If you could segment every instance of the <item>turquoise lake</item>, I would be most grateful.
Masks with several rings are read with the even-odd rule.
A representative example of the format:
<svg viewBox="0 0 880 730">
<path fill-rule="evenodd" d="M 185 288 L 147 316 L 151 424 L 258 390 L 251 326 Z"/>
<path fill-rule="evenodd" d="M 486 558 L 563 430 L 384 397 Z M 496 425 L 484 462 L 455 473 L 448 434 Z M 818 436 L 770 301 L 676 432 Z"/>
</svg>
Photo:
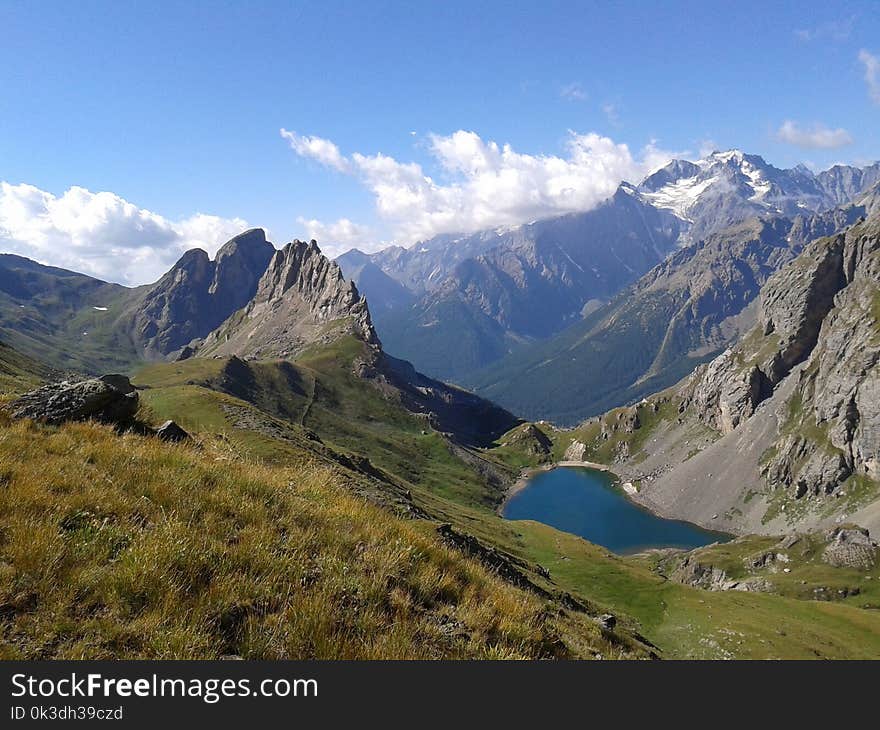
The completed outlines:
<svg viewBox="0 0 880 730">
<path fill-rule="evenodd" d="M 647 549 L 668 547 L 692 549 L 714 542 L 721 542 L 731 539 L 728 535 L 703 529 L 691 523 L 661 518 L 630 501 L 620 488 L 616 488 L 614 478 L 605 472 L 586 468 L 564 467 L 536 474 L 524 488 L 509 499 L 501 513 L 509 520 L 535 520 L 564 531 L 575 534 L 619 554 L 629 554 Z"/>
</svg>

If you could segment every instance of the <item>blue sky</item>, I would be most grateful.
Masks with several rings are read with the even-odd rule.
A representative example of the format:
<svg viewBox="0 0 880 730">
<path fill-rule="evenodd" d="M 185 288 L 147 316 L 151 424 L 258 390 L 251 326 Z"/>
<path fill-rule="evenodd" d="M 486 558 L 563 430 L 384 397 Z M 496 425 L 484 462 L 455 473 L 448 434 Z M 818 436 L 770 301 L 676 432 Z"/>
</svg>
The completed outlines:
<svg viewBox="0 0 880 730">
<path fill-rule="evenodd" d="M 671 152 L 697 156 L 703 147 L 740 147 L 782 167 L 805 161 L 815 166 L 880 159 L 880 16 L 876 2 L 673 3 L 445 2 L 162 3 L 154 2 L 0 2 L 0 179 L 20 196 L 8 203 L 6 248 L 130 282 L 152 274 L 150 251 L 167 246 L 156 267 L 193 242 L 216 248 L 214 240 L 243 222 L 269 228 L 277 242 L 317 232 L 331 251 L 415 238 L 444 229 L 499 223 L 594 203 L 618 175 L 633 176 Z M 113 239 L 126 231 L 122 223 L 85 241 L 105 217 L 137 222 L 137 248 Z M 141 261 L 134 271 L 114 273 L 107 246 Z M 114 195 L 96 202 L 83 192 L 57 203 L 74 186 Z M 46 219 L 47 200 L 63 210 L 48 217 L 77 217 L 77 225 Z M 575 194 L 560 202 L 552 197 L 573 175 Z M 542 187 L 541 200 L 522 201 L 531 184 Z M 411 181 L 426 176 L 433 181 L 427 192 Z M 90 208 L 92 219 L 79 217 L 77 205 Z M 495 199 L 503 213 L 484 210 Z M 472 166 L 492 166 L 491 176 Z"/>
</svg>

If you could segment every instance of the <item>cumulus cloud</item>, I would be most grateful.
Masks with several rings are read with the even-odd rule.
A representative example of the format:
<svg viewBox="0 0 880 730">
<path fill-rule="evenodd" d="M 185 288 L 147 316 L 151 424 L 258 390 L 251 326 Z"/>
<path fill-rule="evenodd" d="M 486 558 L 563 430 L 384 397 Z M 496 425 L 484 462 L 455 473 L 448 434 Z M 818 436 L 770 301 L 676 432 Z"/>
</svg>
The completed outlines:
<svg viewBox="0 0 880 730">
<path fill-rule="evenodd" d="M 870 97 L 874 103 L 880 104 L 880 59 L 863 48 L 859 54 L 859 60 L 863 65 L 865 70 L 864 77 L 868 88 L 868 92 Z"/>
<path fill-rule="evenodd" d="M 336 144 L 322 137 L 301 135 L 283 128 L 280 131 L 281 136 L 288 141 L 292 149 L 300 156 L 310 158 L 326 166 L 331 167 L 343 172 L 347 170 L 347 163 Z"/>
<path fill-rule="evenodd" d="M 156 280 L 189 248 L 201 247 L 213 255 L 224 242 L 247 227 L 247 222 L 239 218 L 227 219 L 210 215 L 198 214 L 180 221 L 171 221 L 157 214 L 139 207 L 110 192 L 94 192 L 75 186 L 58 196 L 27 184 L 14 185 L 0 181 L 0 250 L 25 256 L 46 264 L 58 266 L 127 285 L 143 284 Z"/>
<path fill-rule="evenodd" d="M 817 123 L 809 127 L 803 127 L 793 120 L 786 120 L 776 133 L 776 137 L 779 141 L 809 149 L 833 149 L 851 144 L 853 139 L 849 132 L 842 128 L 831 129 L 821 124 Z"/>
<path fill-rule="evenodd" d="M 378 241 L 369 227 L 355 223 L 347 218 L 341 218 L 333 222 L 324 222 L 317 219 L 307 219 L 303 217 L 298 217 L 297 222 L 304 230 L 303 238 L 317 240 L 323 253 L 332 258 L 337 256 L 353 247 L 358 247 L 364 250 L 372 250 L 381 246 L 382 242 Z"/>
<path fill-rule="evenodd" d="M 611 195 L 622 180 L 637 181 L 666 163 L 674 156 L 650 143 L 635 156 L 627 146 L 595 133 L 568 133 L 564 156 L 520 154 L 510 146 L 484 140 L 474 132 L 461 130 L 449 135 L 429 135 L 428 150 L 443 180 L 432 178 L 417 162 L 402 162 L 383 154 L 367 155 L 356 152 L 342 160 L 342 167 L 328 160 L 327 167 L 348 170 L 372 193 L 379 216 L 390 225 L 396 242 L 409 243 L 441 233 L 465 232 L 505 225 L 513 225 L 544 217 L 589 209 Z M 296 154 L 309 157 L 315 156 L 291 144 Z"/>
</svg>

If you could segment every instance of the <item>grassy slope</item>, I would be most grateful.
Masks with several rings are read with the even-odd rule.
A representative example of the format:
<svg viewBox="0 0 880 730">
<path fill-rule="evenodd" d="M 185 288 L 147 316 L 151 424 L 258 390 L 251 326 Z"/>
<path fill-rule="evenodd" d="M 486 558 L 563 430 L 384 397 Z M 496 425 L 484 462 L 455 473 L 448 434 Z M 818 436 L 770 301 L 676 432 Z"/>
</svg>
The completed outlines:
<svg viewBox="0 0 880 730">
<path fill-rule="evenodd" d="M 661 430 L 676 424 L 679 419 L 680 400 L 671 389 L 657 394 L 650 400 L 631 406 L 612 409 L 600 419 L 591 419 L 575 428 L 559 429 L 546 422 L 534 424 L 551 442 L 551 450 L 546 459 L 553 461 L 563 460 L 567 449 L 575 439 L 585 445 L 583 460 L 612 465 L 623 447 L 628 455 L 626 459 L 631 463 L 638 463 L 644 458 L 646 444 Z M 520 468 L 537 465 L 534 455 L 524 451 L 523 445 L 511 437 L 521 426 L 500 438 L 503 445 L 492 450 L 493 455 L 513 467 Z M 681 441 L 710 442 L 718 438 L 719 434 L 690 417 L 681 429 Z M 626 416 L 637 411 L 640 424 L 639 428 L 628 432 L 622 425 Z M 608 436 L 603 438 L 603 429 Z"/>
<path fill-rule="evenodd" d="M 4 257 L 0 262 L 0 332 L 9 345 L 60 370 L 69 370 L 96 374 L 131 369 L 137 362 L 139 354 L 127 334 L 120 330 L 117 320 L 142 291 L 99 281 L 86 276 L 42 266 L 14 257 Z"/>
<path fill-rule="evenodd" d="M 18 352 L 0 341 L 0 396 L 25 390 L 36 386 L 51 373 L 49 368 Z"/>
<path fill-rule="evenodd" d="M 206 439 L 200 447 L 170 445 L 137 435 L 118 436 L 107 428 L 86 423 L 46 429 L 29 423 L 0 423 L 0 656 L 7 658 L 208 658 L 233 653 L 249 658 L 491 657 L 631 656 L 627 643 L 611 642 L 585 614 L 571 613 L 501 581 L 477 563 L 442 545 L 428 522 L 402 520 L 350 493 L 335 470 L 309 462 L 277 467 L 243 458 L 221 439 Z"/>
<path fill-rule="evenodd" d="M 810 601 L 757 593 L 704 591 L 666 580 L 649 570 L 636 559 L 622 559 L 584 541 L 539 523 L 512 523 L 520 529 L 532 557 L 548 568 L 558 584 L 589 595 L 596 601 L 638 618 L 643 634 L 660 647 L 666 658 L 875 658 L 880 656 L 880 612 L 830 602 Z"/>
<path fill-rule="evenodd" d="M 499 492 L 487 486 L 483 479 L 453 454 L 446 439 L 429 428 L 423 420 L 406 412 L 398 405 L 351 374 L 350 362 L 360 351 L 352 338 L 337 345 L 306 355 L 295 364 L 275 362 L 249 364 L 248 371 L 225 378 L 223 371 L 226 360 L 191 359 L 179 363 L 148 366 L 137 373 L 133 382 L 150 388 L 141 392 L 142 400 L 161 418 L 178 418 L 184 427 L 219 426 L 214 389 L 222 389 L 258 406 L 263 411 L 319 434 L 322 441 L 332 448 L 366 457 L 372 465 L 417 488 L 464 503 L 490 507 L 499 499 Z"/>
<path fill-rule="evenodd" d="M 336 350 L 313 355 L 296 364 L 295 375 L 285 374 L 278 364 L 253 364 L 256 384 L 249 396 L 286 412 L 294 423 L 301 414 L 306 427 L 317 432 L 326 444 L 369 457 L 371 462 L 397 477 L 412 493 L 417 504 L 437 519 L 446 520 L 481 539 L 550 570 L 553 587 L 573 593 L 596 608 L 617 613 L 625 627 L 640 632 L 657 645 L 665 657 L 880 657 L 880 614 L 846 605 L 801 601 L 765 594 L 712 593 L 664 580 L 648 565 L 620 558 L 575 537 L 533 522 L 507 522 L 496 517 L 489 504 L 492 494 L 477 475 L 443 449 L 439 454 L 418 447 L 440 437 L 436 434 L 422 435 L 425 425 L 348 375 L 350 353 Z M 189 381 L 216 385 L 222 361 L 194 361 L 151 367 L 141 372 L 135 381 L 154 386 L 141 394 L 158 415 L 178 418 L 195 430 L 227 430 L 235 440 L 244 437 L 236 428 L 208 420 L 201 410 L 218 395 L 203 386 L 174 384 Z M 484 456 L 519 467 L 530 460 L 513 450 L 498 449 Z M 554 441 L 554 452 L 564 449 L 571 434 L 543 429 Z M 672 414 L 663 409 L 656 414 L 643 414 L 644 430 Z M 306 394 L 290 393 L 283 384 L 293 382 Z M 600 458 L 604 449 L 598 446 L 589 455 Z M 480 484 L 478 493 L 468 491 L 475 482 Z"/>
</svg>

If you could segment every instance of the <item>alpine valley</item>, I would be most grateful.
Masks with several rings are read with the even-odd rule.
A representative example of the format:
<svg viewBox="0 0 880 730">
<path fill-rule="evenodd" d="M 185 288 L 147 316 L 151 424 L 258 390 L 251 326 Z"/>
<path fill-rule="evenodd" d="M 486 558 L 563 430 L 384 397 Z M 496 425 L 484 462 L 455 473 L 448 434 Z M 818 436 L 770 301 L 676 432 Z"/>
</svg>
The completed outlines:
<svg viewBox="0 0 880 730">
<path fill-rule="evenodd" d="M 449 235 L 369 254 L 353 250 L 331 261 L 314 241 L 274 245 L 261 228 L 243 231 L 210 256 L 191 249 L 156 283 L 131 289 L 6 253 L 0 257 L 0 652 L 4 658 L 878 658 L 880 652 L 880 402 L 880 165 L 777 169 L 759 157 L 730 149 L 695 161 L 675 160 L 589 210 L 508 228 Z M 504 519 L 504 510 L 535 474 L 561 465 L 603 469 L 616 490 L 659 517 L 695 523 L 715 536 L 696 549 L 660 546 L 625 556 L 539 521 Z"/>
</svg>

